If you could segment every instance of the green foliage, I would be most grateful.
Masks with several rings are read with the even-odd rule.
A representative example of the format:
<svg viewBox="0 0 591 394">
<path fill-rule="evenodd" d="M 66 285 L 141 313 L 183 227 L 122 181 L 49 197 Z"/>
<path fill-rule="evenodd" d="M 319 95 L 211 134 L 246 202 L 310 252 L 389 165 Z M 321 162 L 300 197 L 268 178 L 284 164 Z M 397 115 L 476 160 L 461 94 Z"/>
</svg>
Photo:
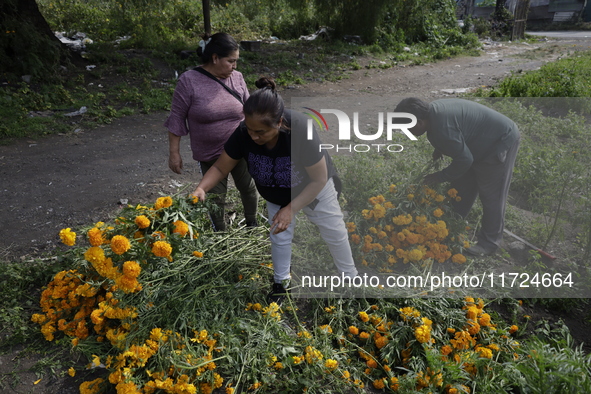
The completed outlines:
<svg viewBox="0 0 591 394">
<path fill-rule="evenodd" d="M 36 308 L 40 290 L 48 281 L 56 271 L 65 267 L 64 260 L 60 257 L 41 258 L 18 262 L 12 262 L 0 261 L 0 268 L 2 272 L 0 279 L 0 337 L 2 337 L 0 351 L 6 351 L 10 347 L 19 345 L 26 342 L 31 342 L 37 335 L 36 328 L 30 321 L 30 315 Z"/>
<path fill-rule="evenodd" d="M 591 97 L 591 53 L 583 52 L 543 65 L 539 70 L 531 71 L 521 74 L 515 74 L 506 78 L 496 87 L 489 92 L 482 92 L 486 95 L 494 97 Z M 582 107 L 576 108 L 590 112 L 591 108 Z M 589 100 L 578 100 L 579 103 L 584 103 Z"/>
<path fill-rule="evenodd" d="M 542 215 L 542 222 L 533 236 L 545 246 L 572 225 L 580 225 L 579 229 L 584 240 L 589 231 L 589 212 L 584 211 L 588 203 L 591 156 L 587 148 L 591 134 L 591 130 L 587 124 L 584 116 L 574 110 L 588 105 L 588 99 L 541 99 L 526 98 L 488 101 L 497 109 L 515 121 L 521 130 L 522 139 L 512 182 L 512 190 L 522 196 L 526 197 L 528 209 Z"/>
<path fill-rule="evenodd" d="M 480 37 L 482 37 L 490 35 L 491 25 L 491 24 L 487 19 L 481 18 L 475 18 L 473 22 L 474 28 L 474 32 Z"/>
</svg>

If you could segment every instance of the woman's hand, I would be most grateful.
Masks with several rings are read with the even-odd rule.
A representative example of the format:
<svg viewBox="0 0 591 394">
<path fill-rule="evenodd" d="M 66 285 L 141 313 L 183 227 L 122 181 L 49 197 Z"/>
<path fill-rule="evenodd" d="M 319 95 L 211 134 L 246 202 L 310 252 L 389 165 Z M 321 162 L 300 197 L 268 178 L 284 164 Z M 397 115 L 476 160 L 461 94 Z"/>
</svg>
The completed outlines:
<svg viewBox="0 0 591 394">
<path fill-rule="evenodd" d="M 198 186 L 194 192 L 190 195 L 197 197 L 199 200 L 200 201 L 204 201 L 206 197 L 206 193 L 202 188 Z"/>
<path fill-rule="evenodd" d="M 274 215 L 270 229 L 273 234 L 277 234 L 284 231 L 288 228 L 291 223 L 293 219 L 291 207 L 292 206 L 288 205 L 282 208 Z"/>
<path fill-rule="evenodd" d="M 182 158 L 180 154 L 181 153 L 176 152 L 176 153 L 171 152 L 170 151 L 168 164 L 170 169 L 174 172 L 178 174 L 181 174 L 183 166 Z"/>
</svg>

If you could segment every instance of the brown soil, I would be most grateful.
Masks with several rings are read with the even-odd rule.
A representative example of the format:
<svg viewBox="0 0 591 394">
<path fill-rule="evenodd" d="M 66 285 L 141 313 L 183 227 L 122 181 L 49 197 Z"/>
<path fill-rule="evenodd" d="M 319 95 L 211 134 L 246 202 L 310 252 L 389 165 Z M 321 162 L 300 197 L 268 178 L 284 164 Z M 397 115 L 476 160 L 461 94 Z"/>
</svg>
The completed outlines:
<svg viewBox="0 0 591 394">
<path fill-rule="evenodd" d="M 191 157 L 187 139 L 183 140 L 182 151 L 185 165 L 183 175 L 174 174 L 167 166 L 167 134 L 163 125 L 168 113 L 160 112 L 119 119 L 105 126 L 72 134 L 20 140 L 0 148 L 0 195 L 3 205 L 0 215 L 0 254 L 4 260 L 18 260 L 49 253 L 59 246 L 58 231 L 66 227 L 77 228 L 109 219 L 122 203 L 153 202 L 157 196 L 174 194 L 184 187 L 190 188 L 199 178 L 199 169 Z M 591 40 L 542 40 L 532 44 L 508 43 L 486 45 L 480 57 L 460 57 L 418 66 L 399 66 L 387 69 L 364 69 L 352 72 L 347 78 L 337 82 L 313 82 L 281 92 L 288 103 L 292 97 L 326 96 L 358 97 L 415 95 L 432 99 L 455 95 L 444 90 L 491 86 L 510 73 L 535 69 L 547 62 L 574 51 L 591 49 Z M 20 374 L 20 385 L 14 389 L 7 389 L 6 393 L 64 393 L 77 391 L 64 381 L 44 379 L 37 385 L 32 385 L 37 378 L 33 372 Z M 573 334 L 580 342 L 591 343 L 590 331 L 580 318 L 573 322 Z M 13 372 L 16 353 L 0 356 L 0 374 Z M 31 361 L 25 357 L 19 359 L 22 364 L 21 370 L 26 370 Z M 532 319 L 546 317 L 555 319 L 557 315 L 547 314 L 534 315 L 531 311 Z"/>
</svg>

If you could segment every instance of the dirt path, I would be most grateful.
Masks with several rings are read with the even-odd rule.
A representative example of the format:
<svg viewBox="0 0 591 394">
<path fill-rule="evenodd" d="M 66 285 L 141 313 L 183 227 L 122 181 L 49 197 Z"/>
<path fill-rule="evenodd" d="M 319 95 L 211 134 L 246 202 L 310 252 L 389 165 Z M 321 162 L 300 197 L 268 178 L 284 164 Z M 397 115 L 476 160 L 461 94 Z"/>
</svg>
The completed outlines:
<svg viewBox="0 0 591 394">
<path fill-rule="evenodd" d="M 199 177 L 198 167 L 191 158 L 187 138 L 182 144 L 185 172 L 180 176 L 173 173 L 167 168 L 167 137 L 163 124 L 168 113 L 160 112 L 147 115 L 133 116 L 116 120 L 109 125 L 68 135 L 60 135 L 32 140 L 25 139 L 0 148 L 0 197 L 3 207 L 0 213 L 0 257 L 7 259 L 50 252 L 58 243 L 58 231 L 65 227 L 75 228 L 108 219 L 121 203 L 150 202 L 162 194 L 174 193 L 181 187 L 194 183 Z M 353 72 L 349 77 L 338 82 L 311 83 L 294 89 L 287 89 L 282 93 L 287 102 L 294 97 L 327 96 L 381 97 L 411 95 L 423 96 L 430 99 L 454 95 L 453 90 L 493 85 L 499 80 L 512 72 L 531 70 L 570 51 L 588 49 L 591 45 L 590 40 L 552 40 L 529 44 L 487 44 L 481 56 L 449 59 L 433 64 L 382 69 L 364 69 Z"/>
</svg>

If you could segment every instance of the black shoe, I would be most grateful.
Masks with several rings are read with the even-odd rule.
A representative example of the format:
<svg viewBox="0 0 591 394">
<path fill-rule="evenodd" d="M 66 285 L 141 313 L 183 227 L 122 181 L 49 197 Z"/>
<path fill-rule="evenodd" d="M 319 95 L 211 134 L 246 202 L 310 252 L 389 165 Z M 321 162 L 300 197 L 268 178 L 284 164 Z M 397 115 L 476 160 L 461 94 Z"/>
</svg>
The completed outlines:
<svg viewBox="0 0 591 394">
<path fill-rule="evenodd" d="M 271 291 L 268 295 L 268 299 L 269 303 L 276 302 L 280 307 L 288 292 L 281 283 L 273 283 L 273 286 Z"/>
<path fill-rule="evenodd" d="M 476 244 L 464 250 L 466 254 L 468 254 L 474 256 L 487 256 L 491 255 L 495 253 L 495 250 L 488 250 L 479 244 Z"/>
<path fill-rule="evenodd" d="M 246 228 L 255 228 L 259 226 L 257 221 L 256 219 L 252 221 L 246 221 Z"/>
</svg>

